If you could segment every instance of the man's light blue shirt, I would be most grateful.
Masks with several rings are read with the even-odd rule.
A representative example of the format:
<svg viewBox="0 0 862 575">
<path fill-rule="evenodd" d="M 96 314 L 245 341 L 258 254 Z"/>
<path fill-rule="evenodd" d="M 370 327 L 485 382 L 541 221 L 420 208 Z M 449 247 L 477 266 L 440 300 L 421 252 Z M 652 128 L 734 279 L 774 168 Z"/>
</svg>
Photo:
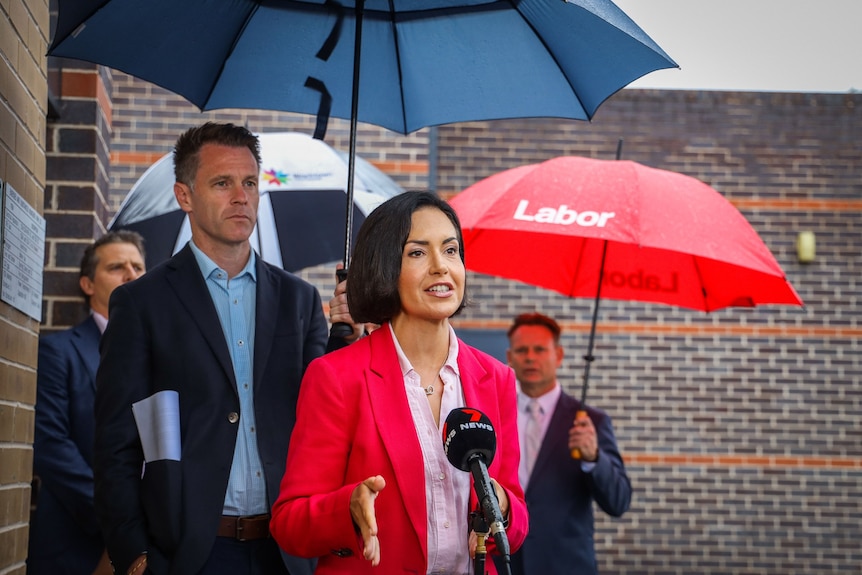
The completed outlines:
<svg viewBox="0 0 862 575">
<path fill-rule="evenodd" d="M 220 268 L 191 241 L 190 245 L 202 273 L 216 309 L 230 353 L 235 376 L 240 404 L 240 415 L 237 438 L 223 510 L 223 514 L 241 516 L 268 513 L 265 478 L 257 447 L 253 386 L 253 360 L 256 301 L 256 255 L 253 249 L 245 268 L 233 278 L 229 278 L 227 272 Z"/>
</svg>

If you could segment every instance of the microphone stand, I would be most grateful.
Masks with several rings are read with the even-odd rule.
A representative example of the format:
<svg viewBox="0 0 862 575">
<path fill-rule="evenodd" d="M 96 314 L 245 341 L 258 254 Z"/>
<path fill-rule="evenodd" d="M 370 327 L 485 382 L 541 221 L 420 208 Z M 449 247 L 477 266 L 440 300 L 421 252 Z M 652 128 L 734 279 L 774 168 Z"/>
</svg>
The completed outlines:
<svg viewBox="0 0 862 575">
<path fill-rule="evenodd" d="M 474 575 L 485 575 L 485 564 L 487 552 L 485 542 L 489 534 L 489 528 L 480 511 L 475 511 L 470 514 L 472 530 L 477 534 L 477 545 L 474 560 Z"/>
<path fill-rule="evenodd" d="M 469 457 L 471 474 L 473 478 L 474 489 L 477 495 L 480 515 L 484 521 L 486 531 L 492 532 L 503 567 L 500 575 L 511 575 L 510 554 L 509 544 L 498 505 L 496 505 L 496 494 L 492 488 L 483 456 L 474 454 Z M 484 571 L 474 571 L 474 575 L 484 575 Z M 484 569 L 484 554 L 482 560 L 482 569 Z M 501 562 L 495 562 L 499 566 Z"/>
</svg>

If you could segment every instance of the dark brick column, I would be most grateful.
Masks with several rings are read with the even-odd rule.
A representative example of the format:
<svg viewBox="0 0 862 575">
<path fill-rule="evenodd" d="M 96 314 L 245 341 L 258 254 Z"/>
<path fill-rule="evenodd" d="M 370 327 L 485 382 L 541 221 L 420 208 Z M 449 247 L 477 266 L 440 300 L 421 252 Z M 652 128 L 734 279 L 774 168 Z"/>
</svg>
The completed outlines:
<svg viewBox="0 0 862 575">
<path fill-rule="evenodd" d="M 49 64 L 55 98 L 52 103 L 53 113 L 47 124 L 47 174 L 44 201 L 44 215 L 46 219 L 46 242 L 43 296 L 43 331 L 65 328 L 81 320 L 84 310 L 78 285 L 78 271 L 81 255 L 87 244 L 105 232 L 108 216 L 111 118 L 112 113 L 111 90 L 111 74 L 108 69 L 77 61 L 52 58 Z"/>
</svg>

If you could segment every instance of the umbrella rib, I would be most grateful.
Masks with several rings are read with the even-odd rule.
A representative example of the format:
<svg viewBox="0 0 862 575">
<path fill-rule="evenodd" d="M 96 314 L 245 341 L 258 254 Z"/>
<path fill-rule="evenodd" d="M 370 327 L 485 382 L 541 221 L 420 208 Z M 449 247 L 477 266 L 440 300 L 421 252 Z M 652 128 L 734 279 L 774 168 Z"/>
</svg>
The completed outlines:
<svg viewBox="0 0 862 575">
<path fill-rule="evenodd" d="M 62 38 L 54 37 L 50 48 L 52 49 L 57 46 L 58 46 L 68 38 L 75 35 L 77 31 L 97 13 L 105 7 L 111 0 L 103 0 L 84 18 L 82 19 L 80 24 L 63 36 Z"/>
<path fill-rule="evenodd" d="M 508 2 L 526 24 L 534 33 L 536 37 L 544 47 L 570 88 L 572 93 L 587 117 L 587 120 L 591 120 L 596 110 L 589 111 L 586 106 L 577 90 L 563 68 L 560 64 L 554 52 L 548 45 L 544 38 L 527 18 L 523 14 L 519 8 L 520 2 L 513 0 L 508 0 Z M 579 7 L 572 5 L 573 9 Z"/>
<path fill-rule="evenodd" d="M 394 0 L 389 0 L 390 20 L 393 38 L 396 63 L 396 68 L 398 76 L 398 83 L 401 105 L 402 124 L 404 133 L 407 133 L 408 128 L 407 125 L 406 102 L 404 93 L 402 65 L 400 46 L 396 21 L 397 15 L 394 4 Z"/>
<path fill-rule="evenodd" d="M 565 295 L 569 297 L 575 297 L 575 290 L 578 283 L 579 275 L 582 267 L 578 265 L 575 265 L 574 272 L 568 291 Z M 584 253 L 585 253 L 588 240 L 585 238 L 581 244 L 579 252 L 575 261 L 578 262 L 583 261 Z"/>
<path fill-rule="evenodd" d="M 703 308 L 704 312 L 708 313 L 713 310 L 711 310 L 708 303 L 708 297 L 702 273 L 696 257 L 692 256 L 692 260 L 693 264 L 700 287 L 703 300 Z"/>
</svg>

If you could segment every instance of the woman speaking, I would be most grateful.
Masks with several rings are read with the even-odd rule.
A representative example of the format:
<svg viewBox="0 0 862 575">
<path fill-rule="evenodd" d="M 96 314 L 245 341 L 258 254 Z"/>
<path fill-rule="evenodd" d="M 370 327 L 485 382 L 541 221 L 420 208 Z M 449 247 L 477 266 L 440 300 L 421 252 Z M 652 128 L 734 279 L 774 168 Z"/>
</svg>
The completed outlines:
<svg viewBox="0 0 862 575">
<path fill-rule="evenodd" d="M 461 228 L 456 214 L 449 204 L 429 192 L 408 192 L 387 200 L 369 215 L 358 233 L 347 289 L 350 312 L 355 321 L 378 323 L 381 327 L 352 345 L 312 361 L 301 384 L 296 420 L 278 500 L 274 504 L 271 532 L 281 547 L 290 554 L 319 558 L 316 574 L 404 573 L 465 575 L 473 572 L 471 557 L 476 543 L 470 515 L 477 507 L 470 474 L 450 464 L 443 449 L 442 428 L 449 411 L 466 406 L 486 413 L 496 433 L 496 455 L 487 467 L 513 553 L 525 539 L 528 521 L 522 488 L 518 482 L 519 456 L 514 375 L 506 365 L 458 340 L 448 320 L 465 306 L 465 272 Z M 495 573 L 492 561 L 487 562 L 488 571 Z M 488 553 L 496 553 L 489 539 Z"/>
</svg>

